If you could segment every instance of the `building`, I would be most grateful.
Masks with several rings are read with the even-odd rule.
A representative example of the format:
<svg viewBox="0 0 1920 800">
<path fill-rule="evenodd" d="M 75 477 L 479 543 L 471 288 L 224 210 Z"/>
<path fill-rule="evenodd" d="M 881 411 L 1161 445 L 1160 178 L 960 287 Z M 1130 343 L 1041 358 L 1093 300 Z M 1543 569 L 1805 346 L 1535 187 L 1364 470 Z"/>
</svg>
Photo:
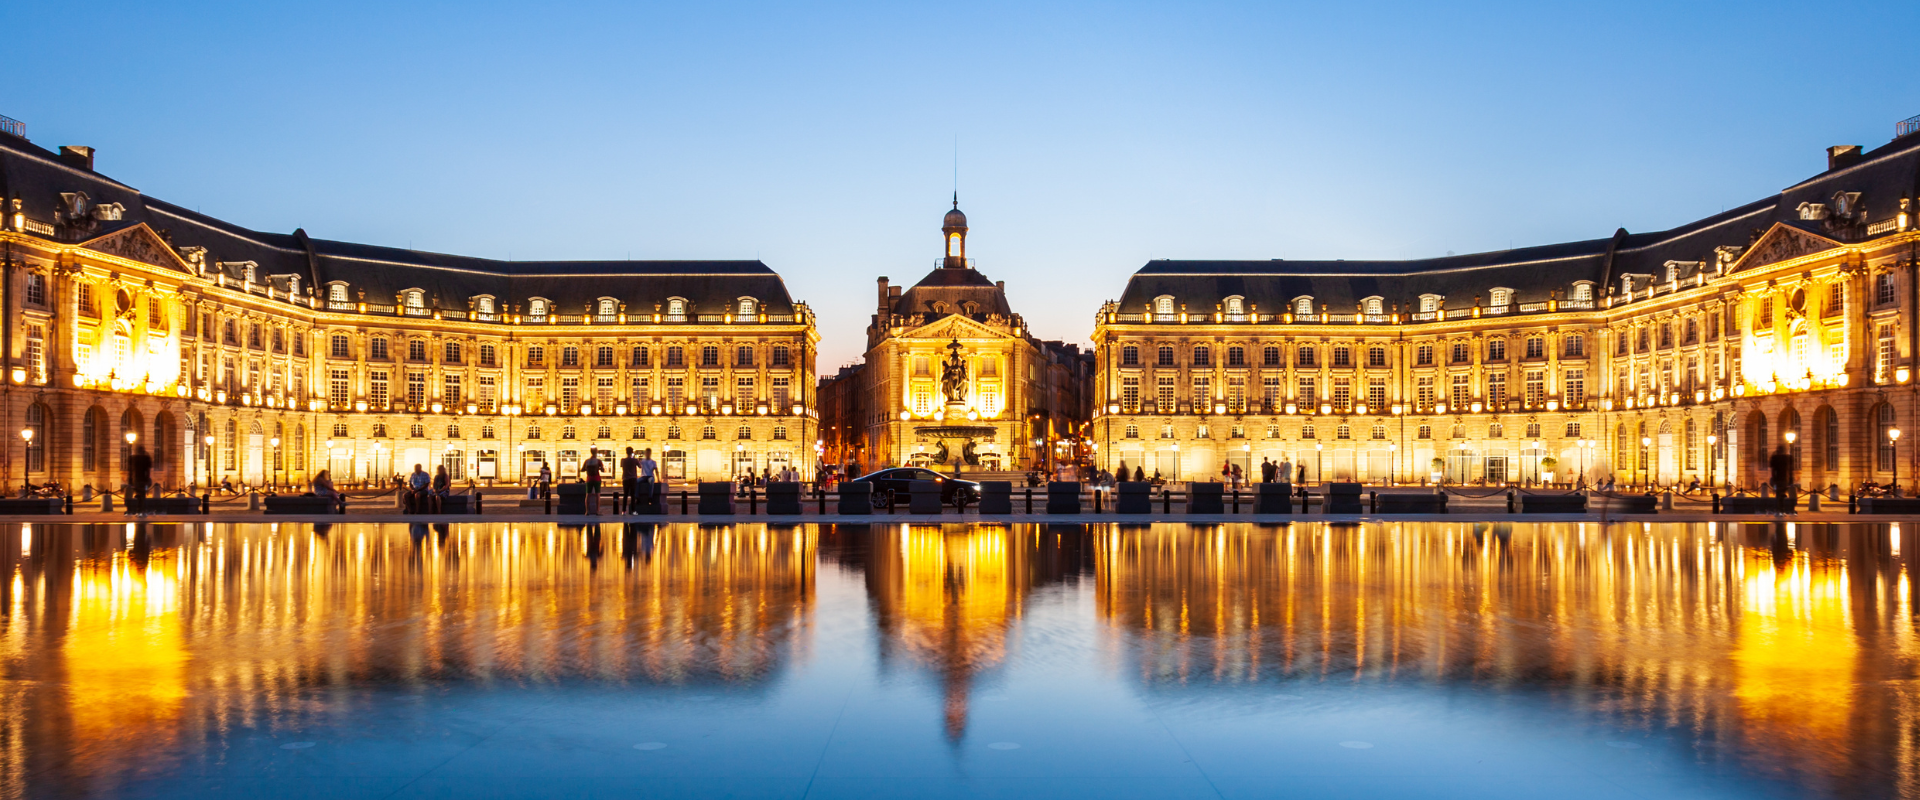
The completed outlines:
<svg viewBox="0 0 1920 800">
<path fill-rule="evenodd" d="M 13 128 L 0 132 L 0 291 L 11 321 L 2 328 L 7 380 L 0 392 L 0 430 L 11 431 L 0 469 L 8 481 L 118 487 L 132 442 L 151 447 L 162 485 L 300 483 L 325 468 L 339 481 L 382 479 L 420 464 L 447 467 L 456 480 L 517 481 L 546 465 L 570 477 L 590 449 L 651 448 L 669 477 L 718 479 L 790 465 L 810 476 L 816 429 L 812 392 L 817 337 L 812 313 L 791 299 L 780 277 L 758 261 L 505 262 L 252 231 L 145 195 L 96 171 L 91 148 L 38 148 Z"/>
<path fill-rule="evenodd" d="M 993 471 L 1043 469 L 1052 463 L 1050 437 L 1073 431 L 1086 416 L 1070 417 L 1071 409 L 1059 408 L 1048 389 L 1053 381 L 1071 379 L 1054 374 L 1052 350 L 1029 333 L 1022 318 L 1010 309 L 1003 282 L 989 281 L 966 255 L 968 225 L 956 199 L 943 219 L 942 231 L 945 253 L 930 273 L 905 291 L 879 277 L 877 310 L 867 331 L 867 350 L 858 373 L 864 429 L 856 449 L 866 455 L 862 468 L 919 465 L 955 470 Z"/>
<path fill-rule="evenodd" d="M 1615 479 L 1621 483 L 1727 483 L 1754 488 L 1773 448 L 1790 447 L 1802 486 L 1841 486 L 1914 474 L 1911 445 L 1900 451 L 1897 429 L 1911 425 L 1915 404 L 1915 260 L 1920 244 L 1912 215 L 1920 184 L 1920 138 L 1905 124 L 1894 142 L 1866 153 L 1856 146 L 1830 148 L 1828 170 L 1766 198 L 1674 229 L 1498 252 L 1406 261 L 1154 261 L 1139 269 L 1095 321 L 1100 413 L 1091 428 L 1102 466 L 1186 480 L 1217 476 L 1226 463 L 1255 475 L 1262 460 L 1292 461 L 1312 480 L 1486 483 Z"/>
<path fill-rule="evenodd" d="M 820 377 L 815 394 L 819 412 L 819 433 L 818 450 L 823 463 L 854 468 L 866 464 L 864 444 L 868 399 L 864 393 L 861 379 L 862 365 L 854 364 L 841 367 L 834 375 Z"/>
</svg>

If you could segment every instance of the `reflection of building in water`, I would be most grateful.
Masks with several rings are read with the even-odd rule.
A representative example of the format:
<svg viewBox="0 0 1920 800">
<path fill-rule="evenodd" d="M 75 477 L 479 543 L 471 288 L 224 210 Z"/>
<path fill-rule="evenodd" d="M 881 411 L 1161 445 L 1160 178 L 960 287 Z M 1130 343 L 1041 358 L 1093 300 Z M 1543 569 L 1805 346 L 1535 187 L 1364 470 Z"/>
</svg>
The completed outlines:
<svg viewBox="0 0 1920 800">
<path fill-rule="evenodd" d="M 1700 731 L 1702 748 L 1736 742 L 1755 768 L 1811 777 L 1844 794 L 1859 775 L 1901 775 L 1911 797 L 1915 791 L 1920 697 L 1901 693 L 1920 649 L 1915 639 L 1912 535 L 1897 557 L 1885 528 L 1824 526 L 1711 526 L 1475 525 L 1462 523 L 1354 527 L 1296 524 L 1278 532 L 1243 526 L 1204 528 L 1171 525 L 1100 534 L 1096 543 L 1098 608 L 1143 682 L 1157 688 L 1277 680 L 1464 682 L 1566 693 L 1627 725 Z"/>
<path fill-rule="evenodd" d="M 874 526 L 866 574 L 882 635 L 882 658 L 900 657 L 937 671 L 944 689 L 945 725 L 949 737 L 957 740 L 965 731 L 970 689 L 976 675 L 1001 663 L 1005 657 L 1009 625 L 1022 614 L 1030 592 L 1077 569 L 1080 532 L 1052 533 L 1038 527 L 912 526 Z"/>
<path fill-rule="evenodd" d="M 412 536 L 404 526 L 342 524 L 319 536 L 305 526 L 152 526 L 148 537 L 135 537 L 132 526 L 47 526 L 27 536 L 16 526 L 0 539 L 1 664 L 14 687 L 0 694 L 0 785 L 19 786 L 23 775 L 73 791 L 106 791 L 101 782 L 153 765 L 149 755 L 176 737 L 202 735 L 203 728 L 298 727 L 314 707 L 299 700 L 313 688 L 370 682 L 413 684 L 453 680 L 537 683 L 571 680 L 678 683 L 722 680 L 760 686 L 804 645 L 814 604 L 814 533 L 803 528 L 602 526 L 598 532 L 549 526 L 454 525 Z M 634 557 L 591 561 L 593 552 Z M 19 689 L 63 686 L 64 692 Z"/>
</svg>

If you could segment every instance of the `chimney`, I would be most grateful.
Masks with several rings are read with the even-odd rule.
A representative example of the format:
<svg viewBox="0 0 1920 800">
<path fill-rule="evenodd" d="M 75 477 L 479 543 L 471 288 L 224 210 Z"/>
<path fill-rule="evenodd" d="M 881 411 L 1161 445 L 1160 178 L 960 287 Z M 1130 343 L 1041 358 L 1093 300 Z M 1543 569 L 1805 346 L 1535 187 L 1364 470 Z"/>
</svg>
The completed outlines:
<svg viewBox="0 0 1920 800">
<path fill-rule="evenodd" d="M 1841 145 L 1827 148 L 1829 171 L 1845 168 L 1859 162 L 1862 154 L 1862 148 L 1858 145 Z"/>
<path fill-rule="evenodd" d="M 887 315 L 890 309 L 889 296 L 889 281 L 887 277 L 881 276 L 877 280 L 878 288 L 878 302 L 879 314 L 883 317 Z"/>
<path fill-rule="evenodd" d="M 94 157 L 94 148 L 87 146 L 61 146 L 59 155 L 62 162 L 70 166 L 89 171 L 93 171 Z"/>
</svg>

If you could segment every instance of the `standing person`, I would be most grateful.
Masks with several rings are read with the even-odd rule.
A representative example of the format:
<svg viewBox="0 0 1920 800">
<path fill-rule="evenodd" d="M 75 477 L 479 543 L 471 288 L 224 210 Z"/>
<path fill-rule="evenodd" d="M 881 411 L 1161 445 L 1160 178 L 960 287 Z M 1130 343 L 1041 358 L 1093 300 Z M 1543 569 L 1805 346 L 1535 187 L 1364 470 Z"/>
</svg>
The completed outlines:
<svg viewBox="0 0 1920 800">
<path fill-rule="evenodd" d="M 144 516 L 146 511 L 146 490 L 151 481 L 152 459 L 142 445 L 136 445 L 128 463 L 129 481 L 127 501 L 127 513 Z"/>
<path fill-rule="evenodd" d="M 551 468 L 547 462 L 542 461 L 538 475 L 539 495 L 541 499 L 545 499 L 549 497 L 551 492 L 552 474 Z"/>
<path fill-rule="evenodd" d="M 580 466 L 585 477 L 586 489 L 586 514 L 591 515 L 599 515 L 599 510 L 601 483 L 601 476 L 604 466 L 598 456 L 598 451 L 590 448 L 588 460 Z"/>
<path fill-rule="evenodd" d="M 654 483 L 657 465 L 650 455 L 650 449 L 642 449 L 636 466 L 638 473 L 637 490 L 642 497 L 648 498 L 647 502 L 651 503 L 655 489 Z"/>
<path fill-rule="evenodd" d="M 1269 458 L 1263 457 L 1263 461 L 1261 467 L 1261 483 L 1273 483 L 1276 475 L 1277 469 Z"/>
<path fill-rule="evenodd" d="M 1778 447 L 1768 461 L 1768 467 L 1770 475 L 1770 482 L 1777 498 L 1777 510 L 1783 514 L 1791 510 L 1796 503 L 1791 482 L 1793 467 L 1793 459 L 1784 445 L 1783 445 Z"/>
<path fill-rule="evenodd" d="M 619 462 L 624 502 L 628 513 L 632 513 L 638 497 L 638 460 L 635 448 L 627 447 L 625 457 Z"/>
</svg>

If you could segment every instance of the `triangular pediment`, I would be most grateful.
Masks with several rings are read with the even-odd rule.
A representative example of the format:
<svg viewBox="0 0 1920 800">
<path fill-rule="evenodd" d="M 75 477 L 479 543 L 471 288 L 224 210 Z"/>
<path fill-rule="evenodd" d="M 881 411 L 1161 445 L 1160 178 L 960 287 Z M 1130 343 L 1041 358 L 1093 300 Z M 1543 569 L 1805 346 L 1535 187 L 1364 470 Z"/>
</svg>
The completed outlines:
<svg viewBox="0 0 1920 800">
<path fill-rule="evenodd" d="M 995 338 L 1012 338 L 1017 335 L 1012 331 L 996 328 L 960 315 L 948 315 L 915 328 L 909 329 L 899 334 L 896 338 L 972 339 Z"/>
<path fill-rule="evenodd" d="M 193 271 L 188 263 L 179 256 L 170 245 L 144 223 L 139 223 L 82 243 L 83 248 L 161 268 L 189 273 Z"/>
<path fill-rule="evenodd" d="M 1782 223 L 1776 223 L 1773 227 L 1742 254 L 1732 267 L 1732 272 L 1764 266 L 1843 246 L 1840 242 Z"/>
</svg>

